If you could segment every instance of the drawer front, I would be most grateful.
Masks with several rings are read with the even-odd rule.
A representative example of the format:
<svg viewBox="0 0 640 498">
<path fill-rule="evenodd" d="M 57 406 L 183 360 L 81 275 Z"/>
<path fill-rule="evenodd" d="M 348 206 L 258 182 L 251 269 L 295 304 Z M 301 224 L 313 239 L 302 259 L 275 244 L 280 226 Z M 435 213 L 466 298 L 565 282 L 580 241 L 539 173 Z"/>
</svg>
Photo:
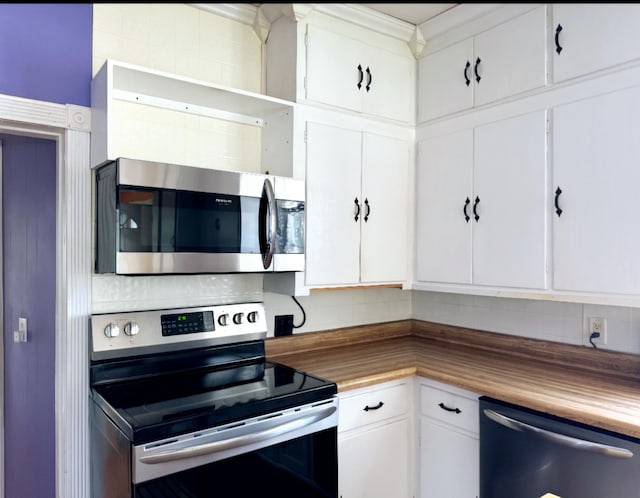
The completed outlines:
<svg viewBox="0 0 640 498">
<path fill-rule="evenodd" d="M 479 424 L 478 403 L 477 399 L 473 399 L 429 386 L 422 385 L 420 392 L 421 414 L 433 419 L 438 420 L 476 434 L 479 433 Z"/>
<path fill-rule="evenodd" d="M 339 432 L 359 427 L 394 417 L 407 414 L 407 383 L 393 386 L 386 387 L 367 392 L 344 396 L 340 398 L 339 415 L 339 421 L 338 428 Z"/>
</svg>

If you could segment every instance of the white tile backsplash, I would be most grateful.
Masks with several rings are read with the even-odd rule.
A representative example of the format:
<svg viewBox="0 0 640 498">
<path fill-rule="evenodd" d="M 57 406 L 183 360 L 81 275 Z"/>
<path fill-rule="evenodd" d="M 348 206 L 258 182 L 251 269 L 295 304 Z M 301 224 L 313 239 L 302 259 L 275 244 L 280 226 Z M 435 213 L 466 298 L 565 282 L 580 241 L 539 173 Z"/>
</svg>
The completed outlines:
<svg viewBox="0 0 640 498">
<path fill-rule="evenodd" d="M 298 298 L 307 313 L 306 324 L 295 333 L 413 318 L 514 335 L 581 345 L 588 316 L 604 316 L 607 320 L 608 344 L 601 348 L 640 354 L 640 309 L 589 305 L 392 289 L 355 289 L 348 290 L 313 292 L 308 296 Z M 262 44 L 250 26 L 183 4 L 94 4 L 93 69 L 94 75 L 108 58 L 141 65 L 183 76 L 254 92 L 261 92 L 262 66 Z M 258 171 L 262 149 L 260 129 L 191 115 L 119 102 L 115 114 L 123 124 L 116 137 L 126 156 L 223 169 Z M 92 281 L 93 313 L 264 300 L 270 337 L 273 333 L 274 315 L 294 314 L 294 324 L 300 324 L 302 313 L 291 297 L 262 292 L 262 275 L 215 275 L 127 277 L 111 275 L 94 275 Z"/>
<path fill-rule="evenodd" d="M 515 299 L 432 292 L 414 291 L 412 295 L 412 318 L 518 336 L 582 346 L 584 332 L 589 315 L 607 318 L 607 344 L 599 347 L 602 349 L 636 354 L 640 354 L 640 310 L 626 307 L 614 306 L 606 306 L 538 300 Z"/>
<path fill-rule="evenodd" d="M 347 290 L 312 291 L 310 295 L 297 298 L 306 313 L 306 321 L 303 327 L 294 330 L 294 334 L 347 327 L 372 323 L 409 319 L 411 315 L 411 291 L 405 291 L 398 289 L 351 289 Z M 291 297 L 272 293 L 264 293 L 264 301 L 267 315 L 268 333 L 269 337 L 273 337 L 274 319 L 275 315 L 294 314 L 294 326 L 302 323 L 302 312 L 298 306 Z"/>
<path fill-rule="evenodd" d="M 124 276 L 108 274 L 109 275 L 92 275 L 92 314 L 103 313 L 211 305 L 226 303 L 262 301 L 262 274 L 232 275 L 176 275 L 154 276 Z"/>
</svg>

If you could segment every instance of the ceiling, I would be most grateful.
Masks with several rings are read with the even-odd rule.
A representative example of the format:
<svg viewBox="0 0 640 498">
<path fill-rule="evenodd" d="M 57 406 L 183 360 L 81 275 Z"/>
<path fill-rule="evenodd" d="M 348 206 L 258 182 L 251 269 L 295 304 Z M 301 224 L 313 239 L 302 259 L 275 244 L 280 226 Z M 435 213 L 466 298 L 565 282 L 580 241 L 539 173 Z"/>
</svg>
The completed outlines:
<svg viewBox="0 0 640 498">
<path fill-rule="evenodd" d="M 361 5 L 391 16 L 410 23 L 418 25 L 457 5 L 452 3 L 416 3 L 412 4 L 406 3 L 376 3 L 372 4 L 366 3 Z"/>
</svg>

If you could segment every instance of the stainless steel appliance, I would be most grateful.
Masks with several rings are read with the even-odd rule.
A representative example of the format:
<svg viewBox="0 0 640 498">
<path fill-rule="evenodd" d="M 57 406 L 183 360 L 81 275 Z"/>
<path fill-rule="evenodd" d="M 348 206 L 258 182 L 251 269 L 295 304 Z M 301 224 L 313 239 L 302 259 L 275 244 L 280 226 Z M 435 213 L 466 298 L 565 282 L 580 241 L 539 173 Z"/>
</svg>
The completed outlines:
<svg viewBox="0 0 640 498">
<path fill-rule="evenodd" d="M 201 168 L 120 158 L 96 169 L 96 273 L 141 274 L 172 274 L 304 271 L 304 252 L 305 190 L 304 181 L 290 178 Z"/>
<path fill-rule="evenodd" d="M 225 497 L 244 498 L 267 497 L 290 498 L 337 497 L 337 428 L 338 406 L 335 383 L 265 359 L 264 342 L 266 323 L 262 302 L 216 306 L 96 315 L 91 316 L 90 392 L 92 498 L 184 498 Z"/>
<path fill-rule="evenodd" d="M 480 401 L 480 475 L 481 487 L 480 498 L 609 498 L 613 497 L 640 498 L 640 440 L 484 397 Z"/>
</svg>

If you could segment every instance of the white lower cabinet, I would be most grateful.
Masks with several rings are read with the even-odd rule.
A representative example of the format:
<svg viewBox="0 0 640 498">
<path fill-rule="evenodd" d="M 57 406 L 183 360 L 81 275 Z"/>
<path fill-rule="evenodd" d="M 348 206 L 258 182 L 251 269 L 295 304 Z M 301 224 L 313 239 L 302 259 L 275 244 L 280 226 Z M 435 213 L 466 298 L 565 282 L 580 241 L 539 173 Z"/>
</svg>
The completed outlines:
<svg viewBox="0 0 640 498">
<path fill-rule="evenodd" d="M 412 419 L 411 414 L 411 378 L 400 382 L 395 381 L 346 392 L 340 395 L 338 435 L 339 481 L 339 497 L 344 498 L 409 498 L 413 496 L 411 482 L 411 457 L 412 453 L 411 436 Z"/>
<path fill-rule="evenodd" d="M 425 379 L 418 378 L 419 420 L 419 442 L 418 461 L 416 472 L 419 477 L 419 498 L 479 498 L 479 420 L 477 395 L 445 384 Z"/>
<path fill-rule="evenodd" d="M 339 498 L 479 498 L 479 428 L 478 395 L 446 384 L 421 377 L 413 377 L 339 393 L 340 402 L 338 432 Z"/>
</svg>

